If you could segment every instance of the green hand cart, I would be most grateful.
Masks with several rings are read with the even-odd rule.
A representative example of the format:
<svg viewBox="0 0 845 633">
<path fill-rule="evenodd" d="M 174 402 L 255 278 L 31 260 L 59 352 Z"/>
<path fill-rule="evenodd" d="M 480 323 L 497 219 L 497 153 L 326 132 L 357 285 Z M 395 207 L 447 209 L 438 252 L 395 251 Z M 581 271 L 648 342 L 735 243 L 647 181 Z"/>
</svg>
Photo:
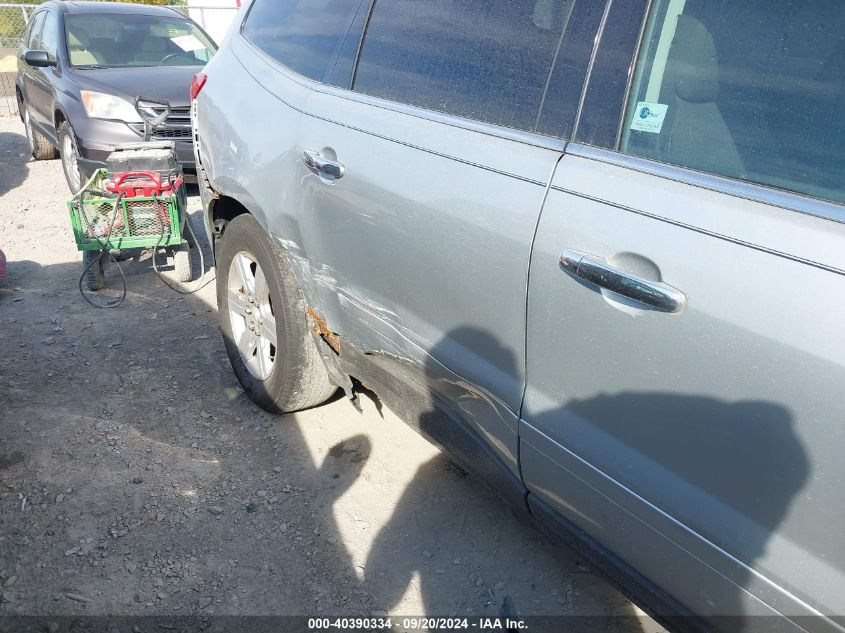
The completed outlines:
<svg viewBox="0 0 845 633">
<path fill-rule="evenodd" d="M 107 169 L 100 169 L 68 203 L 72 227 L 78 250 L 83 253 L 84 285 L 88 291 L 102 290 L 106 285 L 105 272 L 108 261 L 117 262 L 113 253 L 136 249 L 152 249 L 167 248 L 172 254 L 174 272 L 178 281 L 184 283 L 192 280 L 191 246 L 185 238 L 187 197 L 184 183 L 179 180 L 168 195 L 122 196 L 106 192 Z"/>
</svg>

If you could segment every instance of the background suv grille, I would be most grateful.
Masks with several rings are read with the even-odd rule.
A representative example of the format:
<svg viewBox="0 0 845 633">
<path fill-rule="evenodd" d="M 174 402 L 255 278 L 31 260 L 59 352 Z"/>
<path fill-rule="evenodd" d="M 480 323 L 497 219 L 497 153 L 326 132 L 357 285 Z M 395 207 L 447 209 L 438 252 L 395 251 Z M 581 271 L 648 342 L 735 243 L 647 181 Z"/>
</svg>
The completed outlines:
<svg viewBox="0 0 845 633">
<path fill-rule="evenodd" d="M 152 140 L 171 141 L 190 141 L 192 137 L 190 107 L 179 107 L 177 108 L 171 108 L 171 112 L 165 121 L 153 135 Z M 129 126 L 143 136 L 144 132 L 144 125 L 141 123 L 134 123 Z M 152 108 L 159 112 L 164 111 L 157 108 Z"/>
</svg>

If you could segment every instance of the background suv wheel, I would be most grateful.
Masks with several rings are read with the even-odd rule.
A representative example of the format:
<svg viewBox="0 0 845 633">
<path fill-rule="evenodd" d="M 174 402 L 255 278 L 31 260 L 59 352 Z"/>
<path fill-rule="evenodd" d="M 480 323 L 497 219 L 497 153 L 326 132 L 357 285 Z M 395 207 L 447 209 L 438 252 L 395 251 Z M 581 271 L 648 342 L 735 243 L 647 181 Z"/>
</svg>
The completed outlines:
<svg viewBox="0 0 845 633">
<path fill-rule="evenodd" d="M 47 160 L 55 158 L 56 151 L 50 141 L 34 128 L 28 109 L 24 104 L 23 111 L 23 117 L 26 135 L 31 155 L 37 160 Z"/>
<path fill-rule="evenodd" d="M 81 188 L 84 183 L 82 174 L 79 167 L 79 153 L 74 133 L 68 122 L 63 121 L 59 127 L 58 134 L 59 145 L 63 171 L 70 190 L 75 193 Z"/>
</svg>

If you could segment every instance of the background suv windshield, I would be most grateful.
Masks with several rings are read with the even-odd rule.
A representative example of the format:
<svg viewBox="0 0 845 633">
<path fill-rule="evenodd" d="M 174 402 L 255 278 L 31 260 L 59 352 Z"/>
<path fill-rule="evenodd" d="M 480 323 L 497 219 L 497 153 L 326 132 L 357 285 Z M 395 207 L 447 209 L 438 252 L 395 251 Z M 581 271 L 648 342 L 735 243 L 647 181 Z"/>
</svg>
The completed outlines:
<svg viewBox="0 0 845 633">
<path fill-rule="evenodd" d="M 169 65 L 174 66 L 203 66 L 209 61 L 215 49 L 213 44 L 192 22 L 182 19 L 143 15 L 131 15 L 82 14 L 78 15 L 66 15 L 65 22 L 69 58 L 72 65 L 79 67 L 91 66 L 124 67 Z"/>
</svg>

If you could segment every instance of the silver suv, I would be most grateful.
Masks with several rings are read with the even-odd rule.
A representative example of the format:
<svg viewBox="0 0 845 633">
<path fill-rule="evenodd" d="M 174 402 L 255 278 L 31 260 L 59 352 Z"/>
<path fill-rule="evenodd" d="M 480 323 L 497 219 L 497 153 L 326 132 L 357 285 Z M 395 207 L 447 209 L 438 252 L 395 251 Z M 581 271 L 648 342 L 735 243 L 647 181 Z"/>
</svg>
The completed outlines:
<svg viewBox="0 0 845 633">
<path fill-rule="evenodd" d="M 845 624 L 845 422 L 842 396 L 845 385 L 845 14 L 839 1 L 711 0 L 255 0 L 243 9 L 223 48 L 194 83 L 194 125 L 206 220 L 216 253 L 221 326 L 234 370 L 256 403 L 271 411 L 291 411 L 320 404 L 339 386 L 352 395 L 358 383 L 368 386 L 403 418 L 453 453 L 513 503 L 590 555 L 641 604 L 670 624 L 747 631 L 841 631 Z"/>
</svg>

